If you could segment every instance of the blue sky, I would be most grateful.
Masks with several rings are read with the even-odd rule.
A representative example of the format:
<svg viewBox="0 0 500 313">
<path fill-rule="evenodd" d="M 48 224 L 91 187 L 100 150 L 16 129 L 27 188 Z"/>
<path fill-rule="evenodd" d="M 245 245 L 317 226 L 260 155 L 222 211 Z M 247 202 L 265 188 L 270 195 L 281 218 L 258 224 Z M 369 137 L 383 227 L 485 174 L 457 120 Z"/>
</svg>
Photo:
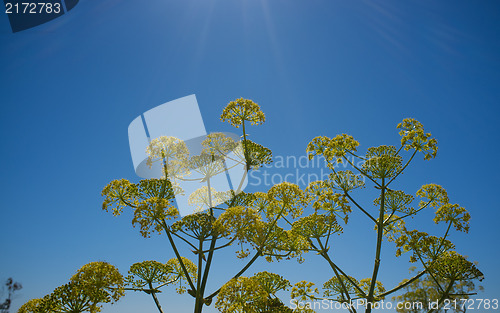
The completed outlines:
<svg viewBox="0 0 500 313">
<path fill-rule="evenodd" d="M 1 118 L 1 239 L 0 280 L 11 276 L 25 285 L 14 301 L 13 311 L 30 298 L 40 297 L 67 281 L 77 268 L 90 261 L 107 260 L 125 272 L 133 262 L 150 259 L 165 260 L 174 257 L 165 238 L 143 239 L 130 223 L 130 214 L 115 218 L 101 210 L 101 189 L 111 180 L 124 177 L 137 182 L 128 147 L 127 126 L 136 116 L 161 103 L 195 93 L 208 131 L 233 131 L 229 125 L 219 122 L 220 111 L 229 101 L 244 96 L 260 104 L 268 119 L 265 125 L 248 130 L 252 139 L 272 149 L 275 155 L 303 156 L 308 142 L 317 135 L 351 134 L 361 143 L 360 150 L 380 144 L 399 144 L 396 126 L 404 117 L 416 117 L 439 140 L 438 158 L 425 163 L 420 157 L 398 182 L 398 187 L 414 193 L 422 184 L 433 182 L 444 185 L 453 201 L 466 207 L 472 215 L 470 235 L 452 234 L 458 251 L 478 261 L 486 277 L 482 298 L 495 298 L 500 294 L 498 262 L 499 217 L 498 185 L 500 67 L 500 4 L 495 1 L 389 1 L 210 0 L 156 1 L 82 0 L 70 13 L 35 28 L 12 35 L 6 14 L 0 15 Z M 368 277 L 374 252 L 371 226 L 359 214 L 342 237 L 336 239 L 333 255 L 348 272 L 360 278 Z M 260 260 L 250 272 L 266 270 L 286 275 L 293 283 L 306 278 L 321 284 L 332 276 L 325 263 L 311 255 L 303 266 L 291 261 L 270 265 Z M 391 243 L 384 247 L 388 257 L 382 263 L 381 278 L 389 288 L 408 272 L 406 259 L 393 260 Z M 115 306 L 105 306 L 103 312 L 154 312 L 153 302 L 145 295 L 129 295 Z M 218 257 L 211 276 L 213 289 L 243 265 L 230 252 Z M 167 312 L 191 312 L 190 297 L 173 295 L 171 288 L 160 296 Z M 431 214 L 427 214 L 427 225 L 434 231 Z M 254 186 L 249 191 L 266 190 L 270 186 Z M 359 195 L 366 204 L 371 198 Z"/>
</svg>

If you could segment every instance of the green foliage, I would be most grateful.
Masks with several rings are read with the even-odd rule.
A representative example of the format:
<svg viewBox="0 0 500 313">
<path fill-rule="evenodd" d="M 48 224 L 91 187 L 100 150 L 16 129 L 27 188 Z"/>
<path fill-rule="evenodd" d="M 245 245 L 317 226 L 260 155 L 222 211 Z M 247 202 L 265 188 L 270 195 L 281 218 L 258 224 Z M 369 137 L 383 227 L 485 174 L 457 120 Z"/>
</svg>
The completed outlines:
<svg viewBox="0 0 500 313">
<path fill-rule="evenodd" d="M 223 286 L 217 298 L 217 302 L 215 303 L 215 307 L 224 313 L 265 313 L 267 312 L 280 313 L 294 312 L 287 307 L 276 297 L 276 293 L 283 290 L 287 290 L 290 286 L 289 281 L 278 275 L 267 272 L 260 272 L 251 277 L 241 277 L 233 279 Z"/>
<path fill-rule="evenodd" d="M 336 163 L 340 163 L 347 153 L 351 153 L 356 151 L 356 147 L 360 145 L 352 136 L 345 134 L 341 134 L 333 138 L 329 138 L 325 136 L 315 137 L 308 145 L 306 151 L 310 160 L 312 160 L 314 156 L 323 156 L 327 161 L 331 161 L 335 159 Z"/>
<path fill-rule="evenodd" d="M 258 258 L 263 257 L 269 262 L 295 258 L 302 263 L 304 254 L 312 252 L 324 260 L 331 270 L 322 286 L 321 294 L 313 282 L 300 281 L 291 288 L 291 298 L 302 301 L 328 300 L 345 303 L 358 299 L 371 303 L 378 302 L 399 291 L 407 292 L 392 300 L 435 299 L 441 303 L 459 291 L 467 297 L 475 289 L 474 281 L 484 277 L 479 269 L 456 251 L 450 239 L 452 229 L 468 233 L 470 214 L 460 205 L 450 203 L 446 190 L 437 184 L 425 184 L 417 192 L 392 189 L 392 185 L 420 152 L 427 161 L 437 155 L 437 142 L 416 119 L 404 119 L 397 127 L 402 140 L 399 146 L 385 145 L 367 148 L 364 155 L 357 151 L 360 144 L 351 135 L 341 134 L 332 138 L 321 136 L 312 139 L 306 149 L 309 159 L 325 158 L 330 173 L 325 180 L 311 182 L 304 190 L 295 184 L 284 182 L 273 186 L 266 192 L 245 193 L 240 190 L 217 190 L 210 185 L 210 178 L 227 171 L 224 159 L 243 166 L 249 172 L 272 162 L 272 151 L 249 139 L 246 126 L 263 124 L 266 118 L 259 106 L 251 100 L 241 98 L 231 102 L 223 109 L 221 119 L 242 130 L 241 140 L 236 140 L 221 133 L 212 133 L 203 141 L 201 155 L 190 155 L 185 143 L 177 138 L 165 136 L 152 140 L 146 151 L 149 165 L 159 161 L 163 168 L 163 178 L 147 179 L 134 183 L 124 179 L 111 181 L 102 191 L 104 210 L 118 217 L 128 207 L 132 212 L 132 223 L 145 238 L 155 234 L 166 235 L 174 256 L 167 263 L 145 261 L 133 264 L 125 281 L 114 267 L 104 262 L 93 262 L 81 268 L 69 283 L 58 288 L 50 296 L 26 303 L 21 312 L 99 312 L 101 304 L 117 301 L 126 290 L 143 292 L 152 296 L 159 311 L 163 312 L 156 295 L 163 286 L 178 284 L 177 293 L 186 293 L 194 299 L 194 312 L 199 313 L 217 297 L 215 307 L 224 312 L 315 312 L 310 308 L 289 309 L 276 295 L 290 288 L 290 282 L 277 274 L 262 272 L 250 277 L 242 276 Z M 374 262 L 371 277 L 360 279 L 346 273 L 334 257 L 332 242 L 343 236 L 351 215 L 359 212 L 373 224 L 367 231 L 374 231 L 375 255 L 365 257 Z M 397 257 L 408 256 L 408 261 L 422 267 L 419 273 L 388 290 L 377 280 L 382 263 L 381 252 L 385 242 L 395 245 Z M 228 277 L 228 281 L 217 289 L 207 293 L 208 278 L 216 252 L 234 245 L 237 258 L 248 260 L 240 271 Z M 406 221 L 424 210 L 435 210 L 434 222 L 445 227 L 444 235 L 438 236 L 407 227 Z M 176 195 L 185 193 L 179 183 L 188 179 L 200 182 L 202 186 L 188 196 L 188 202 L 198 210 L 195 214 L 180 217 L 174 201 Z M 358 202 L 356 193 L 370 191 L 376 193 L 370 206 Z M 194 261 L 180 254 L 179 244 L 187 246 Z M 186 177 L 191 172 L 196 178 Z"/>
<path fill-rule="evenodd" d="M 446 251 L 433 260 L 428 267 L 429 274 L 432 274 L 436 277 L 438 277 L 447 281 L 465 281 L 478 279 L 482 280 L 484 276 L 482 272 L 478 270 L 474 264 L 466 259 L 467 258 L 454 251 Z"/>
<path fill-rule="evenodd" d="M 70 282 L 61 286 L 56 288 L 49 297 L 45 307 L 49 312 L 89 312 L 93 313 L 102 311 L 99 305 L 100 302 L 111 302 L 107 294 L 104 290 L 96 288 L 90 288 L 85 283 L 70 281 Z"/>
<path fill-rule="evenodd" d="M 162 263 L 157 261 L 144 261 L 133 264 L 129 270 L 129 274 L 126 279 L 126 284 L 131 287 L 126 290 L 141 291 L 150 294 L 161 293 L 160 288 L 169 285 L 177 284 L 179 286 L 175 289 L 179 294 L 183 294 L 186 290 L 183 284 L 186 280 L 185 274 L 179 262 L 175 257 L 166 263 Z M 186 258 L 182 258 L 182 261 L 186 268 L 189 276 L 193 281 L 196 281 L 197 266 L 193 262 Z"/>
<path fill-rule="evenodd" d="M 447 280 L 439 276 L 435 277 L 427 274 L 410 283 L 403 288 L 404 292 L 400 295 L 392 297 L 392 300 L 401 304 L 399 308 L 396 308 L 397 312 L 402 313 L 423 313 L 428 311 L 428 307 L 425 305 L 420 306 L 414 305 L 419 303 L 426 304 L 430 302 L 438 302 L 442 294 L 441 286 L 450 286 L 449 295 L 449 301 L 458 300 L 458 305 L 449 306 L 449 312 L 465 313 L 466 309 L 461 305 L 461 299 L 469 299 L 473 292 L 477 289 L 482 290 L 481 285 L 477 288 L 472 279 L 457 281 L 455 281 L 450 285 L 450 281 L 445 281 Z M 410 272 L 414 272 L 416 267 L 410 268 Z M 444 312 L 443 307 L 436 312 Z M 405 279 L 402 284 L 409 282 Z"/>
<path fill-rule="evenodd" d="M 100 302 L 106 303 L 118 301 L 118 299 L 124 295 L 123 288 L 124 280 L 118 269 L 109 263 L 100 261 L 101 262 L 92 262 L 83 266 L 71 277 L 71 281 L 81 285 L 81 287 L 90 290 L 101 290 L 103 293 L 103 297 Z"/>
<path fill-rule="evenodd" d="M 42 312 L 41 308 L 43 304 L 43 300 L 41 299 L 31 299 L 20 307 L 18 311 L 18 313 L 37 313 Z"/>
<path fill-rule="evenodd" d="M 114 266 L 106 262 L 92 262 L 80 268 L 71 278 L 69 282 L 57 288 L 50 294 L 40 299 L 34 299 L 27 302 L 20 308 L 18 312 L 23 313 L 72 313 L 89 312 L 93 313 L 101 311 L 102 304 L 117 302 L 124 294 L 124 278 Z"/>
<path fill-rule="evenodd" d="M 363 299 L 370 303 L 382 300 L 388 295 L 412 284 L 425 273 L 444 286 L 438 285 L 435 298 L 439 301 L 450 298 L 451 293 L 446 284 L 453 286 L 473 286 L 472 281 L 476 279 L 482 279 L 482 273 L 470 262 L 455 251 L 455 247 L 449 239 L 451 226 L 458 231 L 468 232 L 470 216 L 466 210 L 457 204 L 451 204 L 444 188 L 436 184 L 423 185 L 416 193 L 416 197 L 421 199 L 415 209 L 415 197 L 402 190 L 394 190 L 389 187 L 404 171 L 418 152 L 423 153 L 425 161 L 434 158 L 437 152 L 437 141 L 424 131 L 423 124 L 413 119 L 405 119 L 397 127 L 400 131 L 401 147 L 386 145 L 368 148 L 364 156 L 358 155 L 357 148 L 360 144 L 351 136 L 344 134 L 331 138 L 323 136 L 314 138 L 308 145 L 306 151 L 310 158 L 323 157 L 326 161 L 331 172 L 327 180 L 310 183 L 306 190 L 309 202 L 314 212 L 290 223 L 293 232 L 309 244 L 302 252 L 314 251 L 325 260 L 335 275 L 323 285 L 323 297 L 319 297 L 319 292 L 312 282 L 300 281 L 292 290 L 292 297 L 301 301 L 327 299 L 338 302 L 347 303 L 353 299 Z M 344 272 L 329 253 L 331 234 L 342 234 L 342 229 L 337 218 L 341 218 L 346 225 L 353 208 L 373 221 L 376 234 L 376 252 L 374 261 L 372 278 L 358 280 Z M 396 245 L 396 257 L 410 251 L 410 262 L 420 262 L 422 269 L 420 274 L 387 291 L 380 281 L 376 281 L 381 263 L 381 249 L 384 237 Z M 426 208 L 433 208 L 435 212 L 434 223 L 444 223 L 447 227 L 443 236 L 434 236 L 424 232 L 407 228 L 405 219 L 414 216 Z M 366 207 L 354 200 L 354 191 L 364 187 L 366 181 L 370 181 L 378 194 L 374 201 L 375 210 Z M 351 166 L 352 170 L 338 171 L 338 163 Z M 413 151 L 409 158 L 405 159 L 401 151 Z M 371 312 L 370 305 L 365 312 Z"/>
<path fill-rule="evenodd" d="M 337 222 L 335 215 L 331 214 L 322 214 L 314 213 L 304 217 L 293 223 L 292 232 L 304 237 L 309 238 L 317 239 L 333 234 L 342 232 L 342 228 Z"/>
<path fill-rule="evenodd" d="M 132 225 L 140 227 L 140 232 L 145 238 L 154 233 L 166 234 L 176 257 L 169 261 L 176 269 L 177 276 L 172 276 L 171 268 L 156 261 L 147 261 L 134 264 L 128 279 L 131 289 L 141 289 L 149 292 L 153 296 L 159 292 L 158 288 L 177 279 L 186 281 L 187 287 L 179 287 L 178 292 L 186 292 L 195 298 L 195 312 L 201 312 L 203 305 L 209 305 L 221 289 L 215 291 L 207 296 L 205 290 L 213 256 L 216 251 L 236 244 L 241 247 L 235 252 L 238 258 L 248 258 L 252 249 L 255 253 L 243 270 L 235 275 L 236 280 L 259 256 L 265 256 L 268 261 L 279 260 L 285 257 L 299 257 L 306 243 L 295 234 L 280 227 L 279 222 L 287 217 L 296 218 L 301 215 L 307 202 L 306 194 L 296 185 L 284 183 L 275 186 L 265 193 L 247 194 L 232 190 L 217 190 L 210 186 L 210 178 L 225 171 L 224 159 L 229 159 L 237 164 L 244 164 L 247 171 L 255 170 L 272 161 L 271 150 L 247 139 L 245 125 L 260 125 L 265 121 L 265 117 L 257 104 L 250 100 L 238 99 L 229 103 L 221 115 L 221 119 L 237 127 L 242 126 L 242 140 L 236 141 L 222 133 L 209 134 L 202 144 L 201 155 L 190 155 L 184 143 L 175 137 L 162 137 L 152 140 L 146 152 L 149 156 L 148 163 L 162 162 L 165 177 L 155 180 L 143 180 L 136 184 L 124 179 L 112 182 L 101 192 L 104 197 L 103 209 L 112 211 L 114 215 L 120 215 L 127 206 L 133 211 Z M 172 203 L 176 194 L 183 193 L 178 184 L 189 173 L 195 173 L 199 178 L 188 178 L 197 180 L 204 185 L 188 196 L 188 203 L 196 207 L 199 212 L 181 218 Z M 197 260 L 196 265 L 179 253 L 176 240 L 180 240 L 190 248 Z M 160 312 L 162 312 L 157 299 L 153 297 Z"/>
<path fill-rule="evenodd" d="M 265 147 L 250 140 L 247 139 L 242 141 L 242 144 L 238 147 L 240 148 L 235 150 L 235 154 L 242 158 L 243 158 L 245 154 L 244 151 L 246 151 L 246 162 L 248 167 L 254 170 L 258 169 L 265 164 L 270 164 L 272 161 L 272 154 L 271 150 Z"/>
<path fill-rule="evenodd" d="M 126 280 L 128 284 L 134 287 L 139 288 L 149 287 L 151 285 L 161 284 L 176 280 L 177 279 L 176 275 L 172 275 L 172 268 L 164 264 L 157 261 L 149 260 L 151 261 L 144 261 L 136 263 L 130 266 L 129 272 L 129 276 L 127 276 Z"/>
</svg>

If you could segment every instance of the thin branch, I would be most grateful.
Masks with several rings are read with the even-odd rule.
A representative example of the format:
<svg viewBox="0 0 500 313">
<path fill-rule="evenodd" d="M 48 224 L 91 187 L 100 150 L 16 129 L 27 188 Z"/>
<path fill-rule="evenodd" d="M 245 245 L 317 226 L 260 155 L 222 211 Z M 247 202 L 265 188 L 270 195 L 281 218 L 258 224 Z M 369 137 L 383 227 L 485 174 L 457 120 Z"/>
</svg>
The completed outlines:
<svg viewBox="0 0 500 313">
<path fill-rule="evenodd" d="M 433 202 L 435 200 L 430 200 L 430 201 L 425 204 L 425 205 L 414 212 L 407 214 L 403 216 L 397 218 L 388 222 L 389 223 L 385 225 L 388 225 L 392 223 L 401 219 L 403 219 L 409 216 L 414 215 L 426 208 L 429 204 Z"/>
<path fill-rule="evenodd" d="M 343 193 L 348 197 L 351 202 L 353 203 L 365 214 L 373 221 L 376 223 L 377 223 L 377 220 L 370 214 L 361 207 L 347 192 Z"/>
<path fill-rule="evenodd" d="M 339 267 L 332 261 L 328 254 L 323 254 L 325 255 L 322 255 L 327 261 L 332 269 L 337 269 L 363 296 L 366 296 L 365 292 Z M 308 239 L 309 242 L 314 249 L 321 254 L 321 251 L 323 250 L 318 249 L 310 239 Z"/>
<path fill-rule="evenodd" d="M 351 151 L 350 150 L 346 150 L 346 152 L 347 152 L 353 156 L 363 160 L 367 160 L 365 158 L 357 155 Z"/>
<path fill-rule="evenodd" d="M 422 276 L 427 272 L 427 270 L 423 270 L 415 276 L 404 283 L 400 285 L 399 285 L 392 289 L 377 296 L 379 298 L 385 297 L 385 296 L 397 291 L 405 287 L 413 282 Z"/>
<path fill-rule="evenodd" d="M 343 155 L 343 159 L 345 159 L 348 163 L 362 174 L 369 179 L 374 183 L 380 188 L 382 188 L 382 186 L 370 176 L 365 172 L 357 167 L 350 161 L 344 156 Z"/>
<path fill-rule="evenodd" d="M 221 246 L 220 246 L 213 248 L 209 248 L 208 250 L 204 250 L 203 253 L 206 253 L 211 251 L 215 251 L 226 247 L 231 245 L 236 239 L 236 237 L 233 237 L 229 242 Z"/>
<path fill-rule="evenodd" d="M 336 276 L 340 283 L 342 288 L 342 293 L 345 294 L 346 297 L 349 302 L 351 301 L 350 294 L 349 296 L 349 291 L 345 285 L 343 280 L 340 276 L 338 272 L 335 267 L 332 267 Z M 326 251 L 327 251 L 319 239 L 320 238 L 316 238 L 317 241 L 320 246 L 321 250 L 322 250 L 321 253 L 325 259 L 326 258 L 329 259 L 329 257 Z M 356 309 L 352 308 L 353 312 L 356 313 Z"/>
<path fill-rule="evenodd" d="M 416 154 L 417 152 L 417 150 L 416 149 L 410 158 L 401 170 L 385 185 L 387 186 L 399 176 L 410 163 Z"/>
<path fill-rule="evenodd" d="M 195 246 L 186 239 L 177 234 L 178 233 L 173 232 L 171 233 L 185 242 L 189 245 L 195 250 L 198 249 Z"/>
<path fill-rule="evenodd" d="M 179 262 L 181 267 L 192 290 L 194 291 L 196 290 L 194 285 L 182 259 L 182 258 L 179 253 L 171 235 L 167 224 L 165 220 L 163 219 L 162 223 L 163 225 L 168 238 L 171 246 Z"/>
<path fill-rule="evenodd" d="M 419 252 L 415 249 L 414 251 L 416 252 L 419 259 L 422 264 L 427 272 L 428 272 L 431 277 L 437 285 L 441 292 L 444 292 L 444 290 L 441 285 L 440 285 L 438 281 L 431 271 L 429 271 L 427 266 L 423 260 Z"/>
</svg>

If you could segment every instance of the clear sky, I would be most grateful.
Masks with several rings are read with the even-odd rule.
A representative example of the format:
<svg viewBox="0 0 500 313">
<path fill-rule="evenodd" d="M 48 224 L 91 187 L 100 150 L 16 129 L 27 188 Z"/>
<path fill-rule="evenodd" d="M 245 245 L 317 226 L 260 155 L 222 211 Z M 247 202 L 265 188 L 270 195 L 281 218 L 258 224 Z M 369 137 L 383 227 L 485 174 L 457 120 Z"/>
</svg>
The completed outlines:
<svg viewBox="0 0 500 313">
<path fill-rule="evenodd" d="M 477 261 L 485 274 L 483 298 L 497 298 L 500 293 L 498 258 L 500 206 L 498 201 L 500 89 L 500 3 L 496 1 L 429 1 L 205 0 L 159 1 L 82 0 L 71 12 L 44 25 L 12 35 L 6 14 L 0 14 L 0 91 L 1 237 L 0 280 L 11 276 L 25 286 L 14 300 L 13 312 L 27 300 L 47 294 L 66 281 L 81 266 L 90 261 L 107 260 L 125 273 L 131 263 L 152 258 L 163 262 L 174 256 L 165 238 L 143 239 L 130 223 L 130 214 L 116 218 L 102 211 L 101 189 L 111 180 L 124 177 L 137 182 L 129 152 L 127 126 L 136 116 L 167 101 L 195 93 L 208 131 L 232 131 L 231 127 L 218 121 L 222 108 L 230 101 L 243 96 L 259 103 L 267 118 L 266 125 L 250 128 L 251 139 L 271 148 L 276 156 L 304 156 L 306 145 L 314 136 L 350 133 L 361 143 L 360 150 L 379 144 L 399 144 L 396 126 L 404 117 L 416 117 L 439 140 L 438 158 L 425 163 L 420 156 L 397 186 L 413 193 L 424 183 L 436 182 L 447 188 L 452 201 L 466 207 L 472 215 L 470 235 L 452 234 L 458 251 Z M 370 275 L 374 251 L 374 239 L 370 224 L 361 215 L 352 218 L 350 230 L 334 241 L 333 256 L 346 271 L 361 279 Z M 293 282 L 307 278 L 321 284 L 333 275 L 324 262 L 312 254 L 302 266 L 291 260 L 270 265 L 261 259 L 249 272 L 270 270 L 284 275 Z M 408 273 L 407 257 L 393 261 L 391 243 L 383 246 L 388 257 L 382 261 L 381 279 L 389 289 Z M 130 294 L 114 306 L 105 306 L 103 313 L 155 312 L 153 302 L 144 294 Z M 209 289 L 229 278 L 242 264 L 231 252 L 216 258 Z M 159 295 L 167 312 L 192 312 L 190 296 L 174 296 L 172 288 Z M 268 190 L 265 184 L 249 187 L 248 191 Z M 360 195 L 360 201 L 369 204 L 371 200 Z M 432 214 L 427 215 L 428 225 L 432 224 Z M 292 168 L 268 171 L 296 171 Z"/>
</svg>

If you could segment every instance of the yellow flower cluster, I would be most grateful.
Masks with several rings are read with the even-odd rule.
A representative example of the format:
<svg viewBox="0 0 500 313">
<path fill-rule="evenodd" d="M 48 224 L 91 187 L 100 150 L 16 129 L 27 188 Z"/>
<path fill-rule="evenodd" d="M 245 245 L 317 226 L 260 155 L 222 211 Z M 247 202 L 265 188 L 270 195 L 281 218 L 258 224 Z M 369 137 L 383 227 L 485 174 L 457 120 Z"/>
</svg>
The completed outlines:
<svg viewBox="0 0 500 313">
<path fill-rule="evenodd" d="M 237 156 L 243 161 L 246 161 L 247 167 L 249 169 L 253 169 L 255 170 L 259 168 L 264 164 L 268 164 L 272 163 L 272 154 L 271 150 L 263 146 L 252 141 L 247 139 L 242 141 L 234 151 Z"/>
<path fill-rule="evenodd" d="M 175 137 L 169 136 L 162 136 L 152 140 L 146 149 L 146 153 L 148 156 L 147 165 L 151 167 L 154 162 L 162 162 L 163 167 L 164 177 L 171 179 L 174 179 L 178 177 L 182 177 L 189 174 L 189 151 L 185 142 Z"/>
<path fill-rule="evenodd" d="M 203 147 L 202 154 L 204 153 L 215 156 L 224 157 L 238 146 L 238 143 L 236 142 L 230 137 L 220 132 L 215 133 L 208 134 L 205 140 L 203 140 L 202 145 Z"/>
<path fill-rule="evenodd" d="M 172 201 L 173 200 L 155 197 L 151 197 L 144 200 L 139 203 L 138 204 L 134 211 L 134 216 L 132 220 L 133 227 L 138 224 L 140 227 L 140 232 L 144 238 L 150 237 L 150 232 L 157 232 L 159 235 L 164 229 L 162 222 L 163 220 L 167 220 L 178 217 L 179 213 L 176 207 L 173 205 Z"/>
<path fill-rule="evenodd" d="M 137 186 L 124 178 L 119 180 L 114 180 L 107 185 L 102 191 L 101 195 L 105 197 L 102 207 L 107 213 L 110 207 L 111 207 L 113 215 L 117 216 L 121 214 L 124 208 L 130 206 L 135 205 L 140 195 Z"/>
<path fill-rule="evenodd" d="M 32 299 L 27 302 L 20 307 L 17 312 L 20 313 L 42 313 L 43 311 L 43 307 L 44 303 L 43 299 L 41 299 L 35 298 L 37 299 Z"/>
<path fill-rule="evenodd" d="M 340 233 L 343 231 L 341 226 L 337 222 L 335 215 L 331 214 L 321 214 L 313 213 L 313 214 L 303 217 L 296 221 L 292 225 L 292 232 L 297 234 L 299 236 L 303 236 L 307 238 L 311 238 L 318 239 L 326 236 L 331 234 Z"/>
<path fill-rule="evenodd" d="M 343 191 L 345 193 L 355 189 L 364 187 L 365 183 L 364 184 L 363 178 L 361 174 L 355 174 L 349 170 L 343 171 L 337 171 L 330 174 L 329 177 L 330 186 L 335 189 Z"/>
<path fill-rule="evenodd" d="M 237 238 L 241 243 L 253 242 L 258 233 L 265 229 L 265 224 L 262 220 L 261 215 L 254 209 L 250 207 L 240 206 L 234 206 L 226 209 L 217 219 L 214 226 L 218 233 L 230 239 Z"/>
<path fill-rule="evenodd" d="M 354 284 L 359 285 L 359 282 L 355 278 L 349 275 L 349 279 L 340 275 L 341 279 L 339 279 L 336 275 L 323 284 L 323 295 L 326 297 L 335 297 L 335 300 L 340 301 L 347 301 L 344 288 L 344 286 L 349 294 L 354 294 L 359 293 Z"/>
<path fill-rule="evenodd" d="M 107 211 L 111 209 L 114 216 L 120 215 L 125 207 L 131 207 L 134 211 L 134 216 L 132 222 L 133 225 L 139 225 L 141 234 L 145 237 L 149 237 L 151 231 L 155 231 L 159 233 L 164 229 L 161 223 L 163 219 L 167 220 L 178 217 L 178 210 L 173 204 L 174 194 L 174 190 L 170 182 L 165 179 L 152 179 L 142 180 L 137 184 L 133 184 L 124 178 L 120 180 L 114 180 L 103 189 L 102 194 L 105 198 L 103 202 L 103 210 Z"/>
<path fill-rule="evenodd" d="M 215 234 L 213 226 L 215 218 L 208 213 L 204 212 L 202 213 L 197 213 L 184 216 L 181 220 L 175 222 L 171 227 L 171 231 L 175 233 L 178 232 L 188 233 L 197 238 L 202 240 L 207 238 Z"/>
<path fill-rule="evenodd" d="M 306 281 L 300 281 L 294 285 L 291 291 L 291 297 L 292 299 L 296 299 L 300 301 L 305 301 L 310 299 L 312 294 L 318 294 L 318 289 L 316 288 L 314 283 Z"/>
<path fill-rule="evenodd" d="M 396 212 L 400 212 L 406 214 L 414 214 L 416 210 L 413 207 L 409 206 L 414 201 L 414 197 L 399 190 L 388 190 L 385 192 L 384 203 L 384 211 L 390 214 Z M 381 197 L 374 200 L 374 206 L 380 206 L 381 202 Z"/>
<path fill-rule="evenodd" d="M 461 207 L 457 204 L 446 203 L 444 204 L 436 210 L 434 221 L 438 223 L 442 221 L 447 222 L 451 222 L 457 231 L 463 231 L 467 233 L 469 229 L 469 221 L 471 217 L 465 208 Z"/>
<path fill-rule="evenodd" d="M 175 275 L 180 278 L 178 282 L 179 286 L 176 289 L 177 293 L 181 294 L 185 292 L 185 288 L 182 283 L 187 280 L 185 273 L 182 269 L 181 264 L 177 258 L 173 258 L 166 262 L 166 266 L 171 269 L 171 272 Z M 192 282 L 197 282 L 197 267 L 192 261 L 185 257 L 181 257 L 182 263 L 186 269 L 187 272 Z"/>
<path fill-rule="evenodd" d="M 402 253 L 410 251 L 412 252 L 412 256 L 410 258 L 410 262 L 416 262 L 419 257 L 422 261 L 429 262 L 436 259 L 440 255 L 445 252 L 454 249 L 454 245 L 448 240 L 441 237 L 431 236 L 428 233 L 415 230 L 409 231 L 405 230 L 401 236 L 397 239 L 395 241 L 397 249 L 396 256 L 400 256 Z"/>
<path fill-rule="evenodd" d="M 424 152 L 424 159 L 428 160 L 435 157 L 438 149 L 437 144 L 437 140 L 431 137 L 431 133 L 425 133 L 423 126 L 420 122 L 412 118 L 407 118 L 397 125 L 397 129 L 401 129 L 399 133 L 401 137 L 401 145 L 405 147 L 403 148 L 407 151 L 411 149 L 415 149 L 415 151 Z"/>
<path fill-rule="evenodd" d="M 386 291 L 383 285 L 378 279 L 375 283 L 375 297 L 374 301 L 379 301 L 384 299 L 384 297 L 377 297 L 376 295 L 384 293 Z M 366 279 L 361 279 L 359 283 L 359 286 L 367 295 L 369 292 L 372 281 L 372 278 L 364 278 Z M 359 292 L 359 291 L 356 293 L 360 296 L 362 296 Z"/>
<path fill-rule="evenodd" d="M 347 198 L 344 193 L 340 193 L 334 192 L 334 189 L 330 187 L 333 184 L 323 181 L 316 181 L 310 183 L 306 189 L 307 197 L 309 202 L 312 202 L 312 206 L 315 210 L 315 212 L 322 211 L 337 214 L 341 218 L 347 223 L 349 213 L 352 211 Z"/>
<path fill-rule="evenodd" d="M 149 285 L 159 284 L 168 282 L 175 279 L 177 277 L 173 272 L 171 267 L 163 263 L 152 260 L 135 263 L 130 266 L 129 272 L 129 276 L 126 277 L 127 284 L 133 287 L 138 288 L 149 287 Z"/>
<path fill-rule="evenodd" d="M 156 160 L 166 158 L 174 158 L 182 160 L 187 160 L 189 155 L 189 151 L 184 141 L 172 136 L 161 136 L 152 140 L 146 149 L 146 153 L 148 156 L 149 165 Z"/>
<path fill-rule="evenodd" d="M 233 101 L 231 101 L 224 109 L 221 115 L 221 121 L 227 121 L 233 126 L 237 128 L 241 125 L 246 121 L 250 122 L 253 125 L 259 125 L 265 122 L 265 114 L 261 111 L 260 106 L 251 100 L 242 98 L 240 98 Z"/>
<path fill-rule="evenodd" d="M 40 299 L 33 299 L 24 304 L 19 310 L 20 313 L 28 313 L 67 312 L 80 313 L 85 312 L 96 313 L 101 311 L 101 305 L 104 303 L 111 303 L 115 302 L 124 295 L 124 278 L 114 266 L 106 262 L 92 262 L 79 269 L 69 282 L 57 288 L 50 294 Z"/>
<path fill-rule="evenodd" d="M 398 174 L 402 168 L 402 157 L 398 155 L 395 147 L 391 146 L 381 145 L 383 146 L 373 147 L 369 148 L 366 154 L 366 160 L 363 164 L 362 169 L 373 178 L 388 178 L 393 177 Z"/>
<path fill-rule="evenodd" d="M 279 313 L 292 312 L 274 295 L 279 291 L 286 290 L 291 286 L 288 280 L 276 274 L 265 272 L 260 272 L 251 277 L 240 277 L 229 281 L 222 287 L 215 303 L 215 307 L 224 313 L 257 313 L 268 312 Z"/>
<path fill-rule="evenodd" d="M 284 217 L 290 214 L 295 219 L 303 213 L 303 208 L 307 203 L 306 194 L 295 184 L 287 182 L 283 182 L 270 188 L 267 194 L 270 205 L 265 215 L 270 219 L 271 219 L 281 213 Z"/>
<path fill-rule="evenodd" d="M 337 162 L 342 162 L 342 157 L 346 157 L 345 156 L 348 151 L 354 152 L 359 145 L 359 143 L 352 136 L 345 134 L 340 134 L 333 138 L 329 138 L 324 136 L 315 137 L 308 145 L 306 151 L 310 160 L 312 160 L 314 156 L 324 156 L 327 161 L 331 161 L 335 158 Z"/>
<path fill-rule="evenodd" d="M 83 266 L 71 277 L 71 281 L 81 283 L 91 290 L 99 289 L 107 292 L 109 302 L 114 302 L 124 295 L 124 292 L 122 288 L 125 280 L 116 267 L 106 262 L 99 261 L 89 263 Z"/>
<path fill-rule="evenodd" d="M 432 207 L 436 208 L 444 204 L 449 203 L 449 199 L 446 190 L 442 186 L 435 184 L 425 184 L 417 191 L 416 196 L 423 198 L 428 200 L 426 201 L 421 201 L 419 205 L 421 208 L 429 204 Z"/>
<path fill-rule="evenodd" d="M 190 169 L 195 171 L 201 174 L 203 178 L 199 182 L 204 182 L 216 175 L 223 172 L 225 169 L 224 164 L 224 160 L 222 157 L 213 155 L 206 153 L 201 153 L 203 154 L 192 156 L 189 160 L 188 165 Z"/>
<path fill-rule="evenodd" d="M 198 213 L 203 211 L 209 208 L 212 208 L 219 204 L 227 201 L 231 199 L 233 193 L 230 191 L 218 191 L 214 188 L 210 186 L 210 192 L 208 186 L 202 186 L 189 195 L 188 200 L 189 205 L 195 206 L 194 212 Z"/>
<path fill-rule="evenodd" d="M 454 251 L 447 251 L 441 255 L 433 262 L 429 266 L 429 270 L 437 276 L 452 281 L 456 281 L 476 279 L 482 280 L 484 276 L 482 272 L 471 262 L 466 259 L 467 258 Z"/>
</svg>

